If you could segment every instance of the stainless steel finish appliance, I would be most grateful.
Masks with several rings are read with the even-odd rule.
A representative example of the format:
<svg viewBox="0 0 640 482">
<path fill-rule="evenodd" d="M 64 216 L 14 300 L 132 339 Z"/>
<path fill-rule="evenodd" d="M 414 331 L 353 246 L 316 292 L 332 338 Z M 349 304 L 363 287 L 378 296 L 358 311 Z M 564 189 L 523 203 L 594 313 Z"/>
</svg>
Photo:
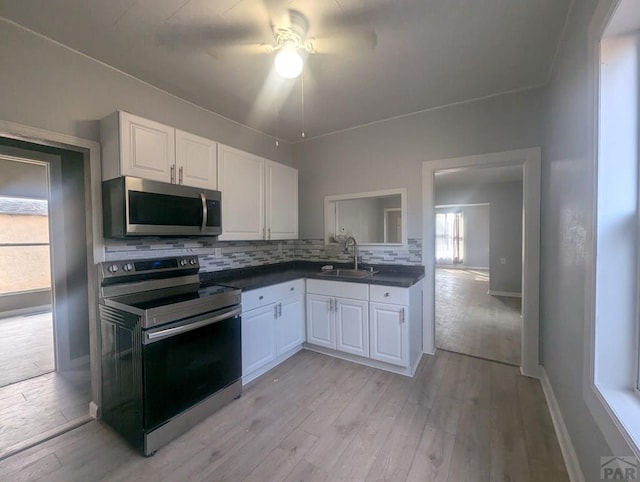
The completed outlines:
<svg viewBox="0 0 640 482">
<path fill-rule="evenodd" d="M 100 287 L 99 311 L 101 328 L 102 392 L 101 416 L 103 421 L 112 427 L 145 455 L 151 455 L 160 447 L 191 428 L 222 406 L 241 395 L 241 290 L 213 284 L 205 286 L 199 284 L 197 256 L 100 263 L 99 267 Z"/>
<path fill-rule="evenodd" d="M 104 237 L 109 238 L 121 238 L 139 236 L 216 236 L 222 233 L 221 220 L 221 192 L 212 190 L 205 190 L 186 186 L 147 180 L 125 176 L 102 182 Z"/>
</svg>

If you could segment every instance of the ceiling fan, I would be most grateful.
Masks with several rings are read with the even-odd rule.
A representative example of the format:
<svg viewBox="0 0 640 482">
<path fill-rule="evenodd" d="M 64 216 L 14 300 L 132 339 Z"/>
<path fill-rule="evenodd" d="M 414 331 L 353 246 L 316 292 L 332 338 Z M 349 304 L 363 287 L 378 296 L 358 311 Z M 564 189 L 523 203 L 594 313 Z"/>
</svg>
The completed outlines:
<svg viewBox="0 0 640 482">
<path fill-rule="evenodd" d="M 308 37 L 310 24 L 308 18 L 300 11 L 293 9 L 280 10 L 281 15 L 275 16 L 270 13 L 272 9 L 268 9 L 269 29 L 272 39 L 266 42 L 260 41 L 267 36 L 264 27 L 257 24 L 217 25 L 202 25 L 170 26 L 159 35 L 160 42 L 171 47 L 201 47 L 214 58 L 232 55 L 257 54 L 275 54 L 275 70 L 284 78 L 295 78 L 301 73 L 305 60 L 309 55 L 320 54 L 341 54 L 349 52 L 371 50 L 376 47 L 377 39 L 375 31 L 370 27 L 361 28 L 357 24 L 357 16 L 345 17 L 346 21 L 333 22 L 331 18 L 323 20 L 336 24 L 331 35 L 320 37 Z"/>
</svg>

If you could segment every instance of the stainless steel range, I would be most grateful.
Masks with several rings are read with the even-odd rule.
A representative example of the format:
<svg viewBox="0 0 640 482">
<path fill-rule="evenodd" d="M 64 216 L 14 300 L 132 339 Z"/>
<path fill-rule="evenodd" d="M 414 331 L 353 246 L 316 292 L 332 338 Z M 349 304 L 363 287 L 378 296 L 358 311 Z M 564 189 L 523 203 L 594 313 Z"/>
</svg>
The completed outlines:
<svg viewBox="0 0 640 482">
<path fill-rule="evenodd" d="M 147 456 L 209 416 L 213 412 L 241 395 L 241 290 L 219 285 L 199 285 L 199 264 L 196 256 L 183 257 L 100 263 L 99 267 L 100 285 L 99 307 L 101 326 L 102 368 L 102 419 Z"/>
</svg>

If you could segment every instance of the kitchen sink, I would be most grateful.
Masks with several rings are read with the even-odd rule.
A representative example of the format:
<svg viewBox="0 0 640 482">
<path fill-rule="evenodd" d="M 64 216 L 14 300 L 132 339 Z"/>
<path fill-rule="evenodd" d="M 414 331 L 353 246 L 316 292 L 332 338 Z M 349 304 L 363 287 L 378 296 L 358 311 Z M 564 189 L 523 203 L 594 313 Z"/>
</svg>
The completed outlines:
<svg viewBox="0 0 640 482">
<path fill-rule="evenodd" d="M 359 278 L 364 278 L 373 275 L 376 271 L 366 270 L 344 269 L 334 269 L 332 270 L 322 271 L 320 274 L 324 276 L 336 277 Z"/>
</svg>

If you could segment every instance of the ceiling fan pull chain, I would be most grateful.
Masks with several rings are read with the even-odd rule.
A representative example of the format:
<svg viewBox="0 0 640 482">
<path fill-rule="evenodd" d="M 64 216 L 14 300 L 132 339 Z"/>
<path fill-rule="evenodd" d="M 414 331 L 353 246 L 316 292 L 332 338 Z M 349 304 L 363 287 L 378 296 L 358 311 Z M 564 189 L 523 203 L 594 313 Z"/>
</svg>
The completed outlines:
<svg viewBox="0 0 640 482">
<path fill-rule="evenodd" d="M 275 131 L 276 137 L 275 144 L 277 148 L 279 145 L 279 137 L 278 120 L 279 110 L 278 99 L 279 89 L 278 82 L 276 82 L 275 85 Z"/>
<path fill-rule="evenodd" d="M 303 70 L 301 74 L 301 99 L 302 121 L 302 130 L 301 137 L 305 139 L 305 122 L 304 101 L 304 67 Z"/>
</svg>

